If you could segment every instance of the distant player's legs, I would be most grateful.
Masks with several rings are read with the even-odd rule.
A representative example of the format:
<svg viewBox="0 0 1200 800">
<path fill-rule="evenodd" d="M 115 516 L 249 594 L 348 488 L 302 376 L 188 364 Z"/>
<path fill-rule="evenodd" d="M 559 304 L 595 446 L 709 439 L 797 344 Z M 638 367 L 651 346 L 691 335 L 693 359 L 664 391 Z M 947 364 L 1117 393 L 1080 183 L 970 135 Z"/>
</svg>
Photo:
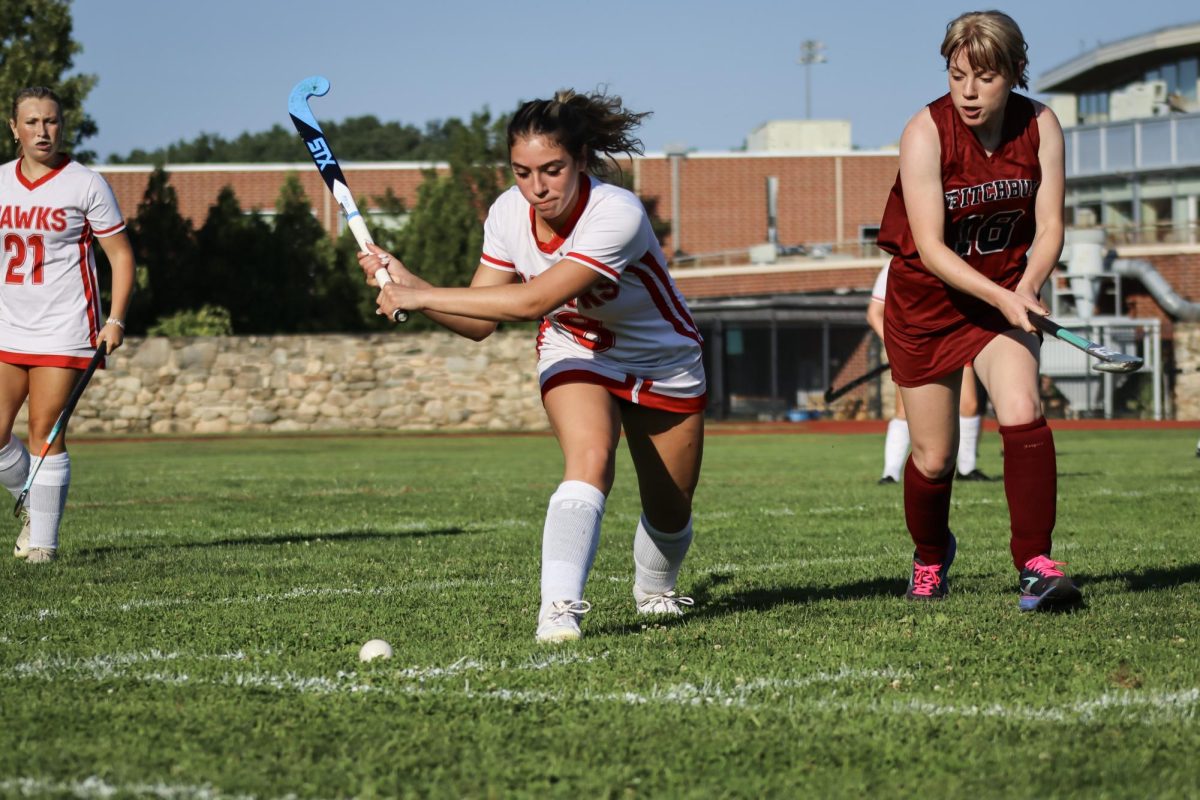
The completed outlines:
<svg viewBox="0 0 1200 800">
<path fill-rule="evenodd" d="M 614 477 L 616 445 L 619 439 L 620 419 L 616 401 L 603 387 L 585 383 L 565 383 L 550 390 L 543 396 L 543 402 L 564 456 L 563 480 L 550 499 L 545 520 L 542 550 L 541 597 L 537 638 L 542 641 L 566 641 L 580 638 L 579 621 L 591 606 L 583 598 L 584 587 L 597 550 L 606 497 Z"/>
<path fill-rule="evenodd" d="M 30 470 L 38 469 L 27 500 L 30 516 L 30 531 L 28 561 L 32 563 L 54 560 L 59 542 L 59 529 L 67 498 L 70 480 L 70 458 L 67 452 L 67 431 L 61 431 L 39 466 L 37 456 L 31 459 Z M 53 367 L 34 367 L 29 370 L 29 438 L 35 446 L 45 442 L 82 370 Z"/>
<path fill-rule="evenodd" d="M 30 456 L 25 445 L 13 431 L 13 424 L 21 406 L 25 401 L 28 390 L 28 369 L 0 362 L 0 453 L 0 484 L 15 498 L 19 497 L 29 474 Z M 28 554 L 29 522 L 28 511 L 23 509 L 21 515 L 21 524 L 13 554 L 21 559 Z"/>
<path fill-rule="evenodd" d="M 885 439 L 884 465 L 882 475 L 878 482 L 882 484 L 898 483 L 901 479 L 901 473 L 910 447 L 910 435 L 901 392 L 897 390 L 895 402 L 895 415 L 889 422 Z"/>
<path fill-rule="evenodd" d="M 957 453 L 957 473 L 959 477 L 969 480 L 987 480 L 987 476 L 977 469 L 977 457 L 983 410 L 973 367 L 969 364 L 964 367 L 960 397 L 959 414 L 959 443 Z"/>
<path fill-rule="evenodd" d="M 957 418 L 961 373 L 957 371 L 932 383 L 917 387 L 902 387 L 912 441 L 912 451 L 904 471 L 904 503 L 906 523 L 915 546 L 913 569 L 908 594 L 911 599 L 939 599 L 947 593 L 946 574 L 954 556 L 955 542 L 948 525 L 958 431 Z"/>
<path fill-rule="evenodd" d="M 634 539 L 635 578 L 633 591 L 639 610 L 644 613 L 681 614 L 681 605 L 689 605 L 691 600 L 674 594 L 679 571 L 692 541 L 692 499 L 699 477 L 702 459 L 704 428 L 703 413 L 674 413 L 622 402 L 621 412 L 628 445 L 637 473 L 643 511 Z"/>
<path fill-rule="evenodd" d="M 1021 574 L 1021 609 L 1031 610 L 1045 604 L 1067 604 L 1079 602 L 1079 591 L 1050 558 L 1057 499 L 1056 457 L 1053 436 L 1043 416 L 1038 388 L 1038 360 L 1040 345 L 1036 336 L 1025 332 L 1011 331 L 992 339 L 975 360 L 976 369 L 990 396 L 996 413 L 1004 449 L 1004 484 L 1009 507 L 1011 531 L 1010 547 L 1014 565 Z"/>
<path fill-rule="evenodd" d="M 27 448 L 13 432 L 13 426 L 17 415 L 28 394 L 28 368 L 0 362 L 0 485 L 9 490 L 14 499 L 19 496 L 28 474 L 29 457 Z"/>
</svg>

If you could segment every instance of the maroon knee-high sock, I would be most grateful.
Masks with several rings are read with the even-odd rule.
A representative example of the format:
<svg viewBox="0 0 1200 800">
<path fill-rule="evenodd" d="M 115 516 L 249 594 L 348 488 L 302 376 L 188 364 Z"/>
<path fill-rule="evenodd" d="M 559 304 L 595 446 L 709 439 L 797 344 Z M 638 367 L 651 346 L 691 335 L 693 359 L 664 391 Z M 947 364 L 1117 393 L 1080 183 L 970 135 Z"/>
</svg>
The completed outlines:
<svg viewBox="0 0 1200 800">
<path fill-rule="evenodd" d="M 925 564 L 942 564 L 949 542 L 949 529 L 948 524 L 953 475 L 953 470 L 941 479 L 927 479 L 914 465 L 910 454 L 904 469 L 904 503 L 906 523 L 916 549 L 918 558 Z"/>
<path fill-rule="evenodd" d="M 1018 570 L 1022 569 L 1026 561 L 1038 555 L 1049 555 L 1056 516 L 1056 456 L 1052 433 L 1043 416 L 1029 424 L 999 427 L 1004 453 L 1004 486 L 1009 508 L 1011 531 L 1010 547 L 1014 563 Z"/>
</svg>

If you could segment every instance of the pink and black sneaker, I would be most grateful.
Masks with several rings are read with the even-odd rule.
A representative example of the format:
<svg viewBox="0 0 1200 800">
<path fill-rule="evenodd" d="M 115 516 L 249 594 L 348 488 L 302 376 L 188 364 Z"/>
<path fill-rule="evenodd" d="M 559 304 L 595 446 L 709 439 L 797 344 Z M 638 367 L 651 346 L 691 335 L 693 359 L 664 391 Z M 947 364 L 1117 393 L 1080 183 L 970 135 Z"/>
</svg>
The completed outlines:
<svg viewBox="0 0 1200 800">
<path fill-rule="evenodd" d="M 1072 581 L 1058 568 L 1066 562 L 1057 562 L 1044 555 L 1039 555 L 1027 561 L 1020 573 L 1020 586 L 1021 592 L 1019 603 L 1021 611 L 1056 610 L 1078 605 L 1082 602 L 1082 594 Z"/>
<path fill-rule="evenodd" d="M 906 594 L 907 599 L 920 601 L 945 599 L 949 592 L 947 574 L 956 554 L 956 539 L 950 532 L 946 552 L 941 564 L 924 564 L 914 552 L 913 569 Z"/>
</svg>

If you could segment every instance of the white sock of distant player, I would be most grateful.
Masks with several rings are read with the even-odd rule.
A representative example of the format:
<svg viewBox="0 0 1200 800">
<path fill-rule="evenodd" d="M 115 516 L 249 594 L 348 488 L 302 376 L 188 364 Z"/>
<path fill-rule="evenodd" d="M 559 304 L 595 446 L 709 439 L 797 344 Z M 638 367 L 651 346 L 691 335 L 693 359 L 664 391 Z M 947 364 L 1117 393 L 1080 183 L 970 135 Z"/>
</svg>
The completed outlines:
<svg viewBox="0 0 1200 800">
<path fill-rule="evenodd" d="M 976 470 L 978 442 L 980 433 L 982 416 L 963 417 L 959 416 L 959 443 L 957 455 L 957 470 L 960 475 L 967 475 Z"/>
<path fill-rule="evenodd" d="M 663 533 L 652 527 L 642 514 L 634 539 L 635 587 L 646 593 L 664 593 L 675 589 L 679 571 L 693 539 L 692 521 L 690 517 L 684 528 L 674 533 Z"/>
<path fill-rule="evenodd" d="M 30 465 L 30 454 L 21 440 L 13 434 L 4 447 L 0 448 L 0 484 L 10 492 L 14 498 L 19 496 L 28 477 Z"/>
<path fill-rule="evenodd" d="M 891 477 L 899 483 L 901 474 L 910 444 L 910 435 L 907 421 L 895 418 L 889 421 L 885 441 L 884 466 L 883 477 Z"/>
<path fill-rule="evenodd" d="M 584 587 L 596 554 L 605 506 L 605 495 L 598 488 L 581 481 L 570 480 L 562 482 L 550 499 L 543 533 L 540 618 L 553 602 L 582 600 Z"/>
<path fill-rule="evenodd" d="M 67 496 L 70 479 L 70 464 L 69 453 L 48 456 L 43 460 L 31 486 L 28 501 L 30 516 L 30 547 L 56 549 L 58 545 L 58 530 Z M 36 459 L 32 459 L 31 469 L 37 467 Z"/>
</svg>

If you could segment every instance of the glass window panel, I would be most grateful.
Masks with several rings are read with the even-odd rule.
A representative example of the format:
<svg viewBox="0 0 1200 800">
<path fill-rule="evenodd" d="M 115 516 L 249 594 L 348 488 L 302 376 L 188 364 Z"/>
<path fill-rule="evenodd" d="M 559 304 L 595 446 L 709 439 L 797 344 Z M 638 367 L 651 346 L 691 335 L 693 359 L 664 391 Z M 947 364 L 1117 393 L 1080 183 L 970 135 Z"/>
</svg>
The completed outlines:
<svg viewBox="0 0 1200 800">
<path fill-rule="evenodd" d="M 1179 91 L 1182 96 L 1193 101 L 1197 99 L 1197 81 L 1200 77 L 1200 59 L 1194 57 L 1182 59 L 1179 63 Z"/>
</svg>

